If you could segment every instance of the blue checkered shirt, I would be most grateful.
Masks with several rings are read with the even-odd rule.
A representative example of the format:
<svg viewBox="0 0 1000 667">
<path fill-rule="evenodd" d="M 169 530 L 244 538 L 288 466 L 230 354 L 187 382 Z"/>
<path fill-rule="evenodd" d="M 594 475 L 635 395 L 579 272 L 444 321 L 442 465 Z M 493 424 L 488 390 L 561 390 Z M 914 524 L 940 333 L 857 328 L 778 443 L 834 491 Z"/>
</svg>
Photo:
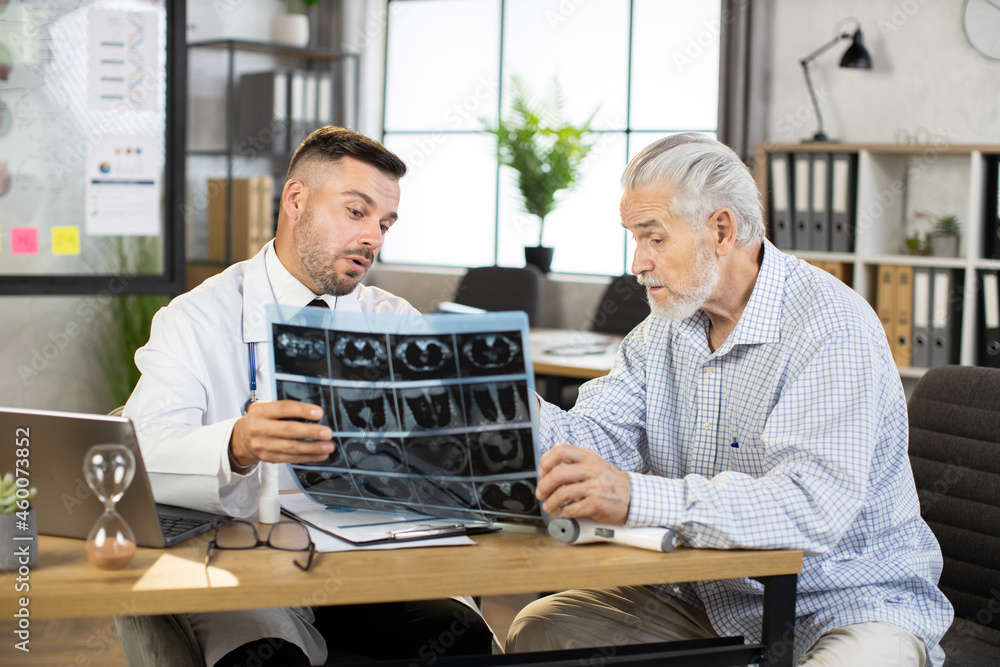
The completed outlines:
<svg viewBox="0 0 1000 667">
<path fill-rule="evenodd" d="M 575 408 L 568 413 L 543 402 L 540 433 L 543 451 L 561 441 L 592 449 L 629 474 L 632 488 L 628 525 L 673 527 L 688 546 L 705 548 L 796 549 L 806 552 L 797 588 L 795 651 L 798 658 L 826 631 L 849 624 L 882 620 L 905 628 L 926 642 L 933 666 L 943 664 L 944 654 L 937 643 L 952 622 L 953 609 L 936 585 L 943 564 L 939 545 L 922 518 L 908 457 L 908 424 L 905 397 L 881 324 L 868 303 L 830 275 L 779 251 L 765 240 L 764 260 L 750 299 L 732 334 L 714 353 L 708 348 L 708 317 L 702 311 L 678 323 L 650 317 L 626 337 L 610 375 L 584 384 Z M 663 587 L 682 600 L 705 609 L 717 633 L 758 640 L 761 634 L 763 585 L 747 578 Z"/>
</svg>

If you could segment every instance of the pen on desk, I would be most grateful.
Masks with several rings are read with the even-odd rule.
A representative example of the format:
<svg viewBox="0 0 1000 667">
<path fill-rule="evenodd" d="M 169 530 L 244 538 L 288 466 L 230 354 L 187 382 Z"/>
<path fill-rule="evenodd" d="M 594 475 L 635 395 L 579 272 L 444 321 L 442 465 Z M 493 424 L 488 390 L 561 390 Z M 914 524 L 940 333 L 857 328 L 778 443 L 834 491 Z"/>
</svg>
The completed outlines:
<svg viewBox="0 0 1000 667">
<path fill-rule="evenodd" d="M 458 534 L 462 534 L 467 531 L 465 524 L 452 524 L 454 525 L 430 526 L 422 526 L 389 532 L 389 539 L 396 540 L 402 540 L 419 539 L 429 537 Z"/>
</svg>

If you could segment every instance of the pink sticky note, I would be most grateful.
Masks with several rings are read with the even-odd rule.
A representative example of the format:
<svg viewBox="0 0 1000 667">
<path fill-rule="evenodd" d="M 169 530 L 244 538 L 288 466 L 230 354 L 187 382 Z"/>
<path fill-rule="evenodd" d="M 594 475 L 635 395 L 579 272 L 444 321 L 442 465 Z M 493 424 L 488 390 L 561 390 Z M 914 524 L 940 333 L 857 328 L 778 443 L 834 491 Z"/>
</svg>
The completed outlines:
<svg viewBox="0 0 1000 667">
<path fill-rule="evenodd" d="M 15 255 L 38 255 L 38 228 L 31 228 L 15 227 L 11 229 L 11 252 Z"/>
</svg>

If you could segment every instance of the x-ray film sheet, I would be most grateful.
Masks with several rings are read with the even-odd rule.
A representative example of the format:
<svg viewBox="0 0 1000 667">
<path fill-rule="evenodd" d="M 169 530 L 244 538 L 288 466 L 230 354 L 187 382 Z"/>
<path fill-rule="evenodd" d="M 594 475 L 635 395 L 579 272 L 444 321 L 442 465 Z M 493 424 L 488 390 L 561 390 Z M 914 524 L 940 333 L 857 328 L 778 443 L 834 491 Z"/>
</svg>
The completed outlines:
<svg viewBox="0 0 1000 667">
<path fill-rule="evenodd" d="M 336 312 L 322 309 L 268 306 L 268 315 L 274 397 L 318 404 L 325 410 L 322 422 L 334 431 L 334 451 L 326 461 L 289 467 L 303 493 L 321 504 L 465 519 L 542 524 L 543 514 L 534 495 L 537 478 L 537 423 L 527 317 L 522 313 L 408 316 Z"/>
</svg>

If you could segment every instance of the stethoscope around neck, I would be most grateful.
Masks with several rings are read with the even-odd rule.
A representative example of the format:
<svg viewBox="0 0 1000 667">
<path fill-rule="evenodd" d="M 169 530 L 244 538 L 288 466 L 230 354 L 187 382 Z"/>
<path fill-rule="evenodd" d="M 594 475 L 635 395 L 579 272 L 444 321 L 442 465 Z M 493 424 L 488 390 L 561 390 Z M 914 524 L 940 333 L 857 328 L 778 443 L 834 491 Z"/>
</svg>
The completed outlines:
<svg viewBox="0 0 1000 667">
<path fill-rule="evenodd" d="M 243 406 L 241 414 L 245 417 L 251 404 L 258 401 L 257 394 L 257 381 L 256 374 L 255 349 L 256 343 L 252 341 L 248 343 L 249 371 L 249 388 L 250 392 L 249 397 Z M 335 310 L 339 301 L 339 297 L 336 297 L 332 309 Z"/>
<path fill-rule="evenodd" d="M 258 401 L 257 394 L 256 364 L 255 361 L 255 349 L 256 343 L 252 341 L 248 343 L 249 365 L 249 384 L 250 394 L 242 409 L 242 415 L 246 415 L 251 404 Z"/>
</svg>

